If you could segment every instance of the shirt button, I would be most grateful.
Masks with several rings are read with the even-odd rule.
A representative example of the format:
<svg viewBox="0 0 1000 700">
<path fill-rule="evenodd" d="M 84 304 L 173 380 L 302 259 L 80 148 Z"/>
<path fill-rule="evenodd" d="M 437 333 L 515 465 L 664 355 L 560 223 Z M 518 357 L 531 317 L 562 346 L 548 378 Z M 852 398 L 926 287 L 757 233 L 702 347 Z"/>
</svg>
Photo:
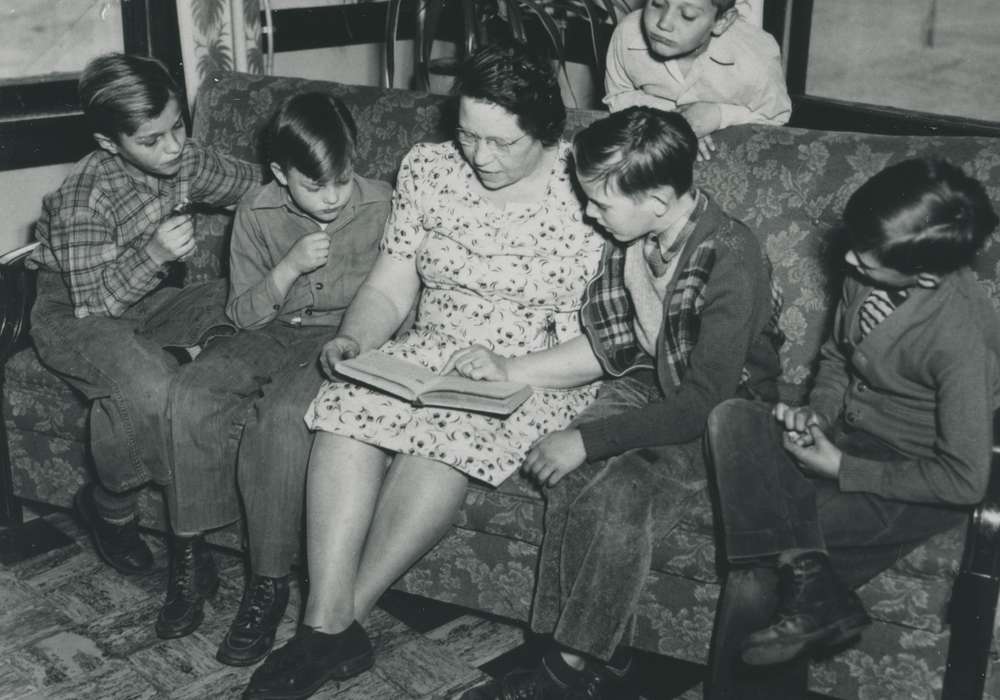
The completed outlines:
<svg viewBox="0 0 1000 700">
<path fill-rule="evenodd" d="M 860 416 L 859 412 L 852 410 L 850 410 L 845 413 L 845 420 L 850 424 L 854 424 L 859 420 Z"/>
<path fill-rule="evenodd" d="M 869 388 L 867 384 L 863 382 L 858 382 L 856 389 L 858 393 L 862 393 L 867 392 Z"/>
<path fill-rule="evenodd" d="M 272 308 L 276 311 L 280 310 L 280 305 L 278 304 L 274 304 Z"/>
<path fill-rule="evenodd" d="M 310 316 L 314 313 L 313 312 L 312 308 L 307 308 L 305 311 L 305 315 Z"/>
<path fill-rule="evenodd" d="M 321 282 L 317 282 L 315 285 L 315 289 L 317 290 L 321 290 L 324 288 L 324 284 Z"/>
</svg>

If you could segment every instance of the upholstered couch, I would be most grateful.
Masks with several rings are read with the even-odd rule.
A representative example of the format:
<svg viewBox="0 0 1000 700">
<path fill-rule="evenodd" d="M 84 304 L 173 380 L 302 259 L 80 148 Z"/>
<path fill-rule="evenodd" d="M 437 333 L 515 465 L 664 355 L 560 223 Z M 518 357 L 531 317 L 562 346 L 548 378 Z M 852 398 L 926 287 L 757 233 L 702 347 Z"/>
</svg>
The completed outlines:
<svg viewBox="0 0 1000 700">
<path fill-rule="evenodd" d="M 825 263 L 825 237 L 850 192 L 888 162 L 929 153 L 947 156 L 987 184 L 992 200 L 1000 205 L 1000 148 L 996 140 L 969 138 L 893 137 L 762 127 L 737 127 L 717 135 L 717 156 L 697 167 L 697 179 L 729 212 L 745 221 L 764 243 L 784 298 L 783 395 L 799 401 L 807 391 L 817 350 L 826 329 L 836 280 Z M 987 697 L 1000 699 L 1000 684 L 987 673 L 996 596 L 995 511 L 985 506 L 973 519 L 968 538 L 965 527 L 934 538 L 860 590 L 876 622 L 859 644 L 812 667 L 810 687 L 835 697 L 868 699 L 941 697 L 944 683 L 952 700 L 977 696 L 984 677 Z M 75 489 L 88 477 L 87 414 L 79 396 L 43 368 L 23 331 L 24 312 L 30 302 L 30 278 L 20 270 L 1 270 L 0 337 L 4 349 L 3 422 L 9 454 L 0 466 L 3 516 L 15 521 L 22 500 L 68 507 Z M 515 476 L 497 490 L 473 485 L 453 531 L 397 585 L 406 591 L 521 620 L 529 615 L 538 543 L 542 536 L 542 499 L 527 481 Z M 403 153 L 415 142 L 446 137 L 441 96 L 282 78 L 226 74 L 209 78 L 200 90 L 194 117 L 194 138 L 247 159 L 254 159 L 257 128 L 283 96 L 306 89 L 329 90 L 347 101 L 360 127 L 358 171 L 391 181 Z M 638 612 L 637 647 L 696 662 L 706 661 L 719 587 L 711 506 L 707 495 L 692 506 L 676 532 L 656 546 L 650 577 Z M 229 222 L 225 216 L 199 216 L 198 227 L 203 240 L 189 267 L 188 280 L 219 276 Z M 979 265 L 983 282 L 1000 306 L 1000 245 L 991 240 Z M 162 505 L 154 489 L 143 497 L 144 524 L 162 524 Z M 571 111 L 568 133 L 600 115 L 596 112 Z M 239 547 L 238 528 L 219 534 L 221 543 Z M 965 574 L 955 587 L 966 539 Z"/>
</svg>

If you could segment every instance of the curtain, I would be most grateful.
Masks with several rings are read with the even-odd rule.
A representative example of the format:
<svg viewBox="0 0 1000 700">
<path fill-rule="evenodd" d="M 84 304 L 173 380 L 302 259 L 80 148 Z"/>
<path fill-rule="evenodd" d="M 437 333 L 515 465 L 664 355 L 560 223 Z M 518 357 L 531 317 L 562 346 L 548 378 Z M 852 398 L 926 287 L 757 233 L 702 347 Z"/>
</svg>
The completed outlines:
<svg viewBox="0 0 1000 700">
<path fill-rule="evenodd" d="M 261 32 L 258 0 L 177 0 L 177 10 L 185 77 L 185 86 L 189 105 L 194 105 L 197 88 L 206 75 L 217 70 L 229 70 L 256 73 L 264 73 L 264 60 L 260 45 Z"/>
</svg>

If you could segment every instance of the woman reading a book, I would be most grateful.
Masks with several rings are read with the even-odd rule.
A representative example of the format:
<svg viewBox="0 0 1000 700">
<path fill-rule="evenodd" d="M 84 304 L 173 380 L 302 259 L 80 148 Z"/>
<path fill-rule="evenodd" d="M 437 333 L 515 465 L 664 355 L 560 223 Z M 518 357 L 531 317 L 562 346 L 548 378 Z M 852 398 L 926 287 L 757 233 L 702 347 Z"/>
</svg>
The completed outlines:
<svg viewBox="0 0 1000 700">
<path fill-rule="evenodd" d="M 466 61 L 457 77 L 457 126 L 453 142 L 416 145 L 401 163 L 393 204 L 377 262 L 349 308 L 337 335 L 324 349 L 321 362 L 332 379 L 334 363 L 377 348 L 386 354 L 440 372 L 456 350 L 480 344 L 508 357 L 541 350 L 581 335 L 578 312 L 586 283 L 596 274 L 603 240 L 584 219 L 582 204 L 573 188 L 568 144 L 560 139 L 566 116 L 555 74 L 547 61 L 529 54 L 525 46 L 492 46 L 481 48 Z M 324 385 L 305 418 L 317 433 L 309 463 L 306 520 L 310 591 L 300 632 L 255 672 L 248 697 L 306 697 L 330 678 L 346 678 L 370 667 L 373 652 L 362 624 L 382 593 L 446 532 L 461 505 L 470 477 L 496 486 L 518 469 L 533 441 L 563 427 L 594 398 L 595 386 L 556 390 L 538 389 L 508 417 L 417 405 L 341 379 Z M 412 327 L 393 339 L 418 299 L 418 310 Z"/>
</svg>

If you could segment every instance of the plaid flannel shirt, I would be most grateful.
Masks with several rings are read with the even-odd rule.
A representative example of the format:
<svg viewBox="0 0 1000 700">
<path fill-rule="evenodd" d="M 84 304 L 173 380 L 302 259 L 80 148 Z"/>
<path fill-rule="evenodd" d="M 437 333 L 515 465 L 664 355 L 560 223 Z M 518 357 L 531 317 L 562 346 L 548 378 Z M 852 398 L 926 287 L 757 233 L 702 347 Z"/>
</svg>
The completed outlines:
<svg viewBox="0 0 1000 700">
<path fill-rule="evenodd" d="M 608 243 L 597 275 L 587 288 L 581 313 L 584 325 L 598 358 L 606 372 L 613 376 L 620 376 L 639 369 L 653 369 L 665 366 L 673 387 L 680 385 L 689 363 L 689 357 L 698 339 L 701 311 L 704 301 L 704 289 L 712 272 L 716 256 L 714 236 L 698 244 L 677 274 L 677 281 L 667 305 L 663 327 L 660 334 L 659 358 L 652 358 L 640 345 L 634 327 L 635 309 L 625 284 L 625 248 Z M 772 311 L 764 332 L 777 347 L 781 345 L 783 336 L 778 326 L 782 295 L 771 278 L 770 285 Z M 724 236 L 734 223 L 726 216 L 718 233 Z M 741 374 L 741 387 L 751 379 L 749 370 L 745 367 Z M 661 383 L 667 379 L 661 374 Z"/>
<path fill-rule="evenodd" d="M 178 206 L 195 203 L 216 207 L 233 206 L 245 192 L 261 180 L 257 165 L 226 156 L 188 140 L 183 153 L 180 171 L 175 177 L 161 178 L 139 172 L 124 163 L 120 157 L 101 150 L 95 151 L 78 163 L 59 189 L 43 198 L 43 214 L 35 226 L 35 236 L 41 243 L 28 261 L 28 266 L 60 273 L 69 291 L 77 319 L 95 315 L 118 317 L 160 285 L 166 275 L 166 266 L 156 265 L 145 248 L 156 228 Z"/>
</svg>

